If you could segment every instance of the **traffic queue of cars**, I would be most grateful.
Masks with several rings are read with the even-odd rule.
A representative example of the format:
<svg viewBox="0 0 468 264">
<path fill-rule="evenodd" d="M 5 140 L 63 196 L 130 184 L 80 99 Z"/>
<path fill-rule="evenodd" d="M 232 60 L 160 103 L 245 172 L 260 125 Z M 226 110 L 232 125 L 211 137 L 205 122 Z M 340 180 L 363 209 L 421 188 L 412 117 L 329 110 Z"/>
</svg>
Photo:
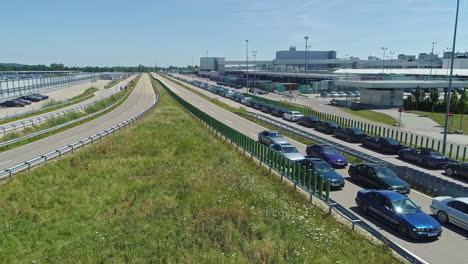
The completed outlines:
<svg viewBox="0 0 468 264">
<path fill-rule="evenodd" d="M 437 197 L 432 200 L 431 210 L 439 221 L 423 212 L 418 206 L 405 195 L 410 194 L 410 185 L 400 178 L 390 169 L 377 164 L 366 163 L 349 165 L 348 173 L 352 180 L 372 189 L 359 191 L 355 199 L 357 206 L 366 214 L 370 214 L 394 227 L 403 235 L 413 239 L 420 239 L 437 237 L 441 235 L 442 231 L 440 223 L 451 223 L 468 230 L 468 198 Z M 383 152 L 395 154 L 402 154 L 401 159 L 410 159 L 407 149 L 397 141 L 388 137 L 371 137 L 357 128 L 342 128 L 334 122 L 324 121 L 312 116 L 304 116 L 300 113 L 255 100 L 239 92 L 197 81 L 190 81 L 175 77 L 178 79 L 261 111 L 307 127 L 315 128 L 324 133 L 333 134 L 340 138 L 353 142 L 360 142 L 365 146 Z M 297 162 L 331 182 L 331 187 L 338 189 L 345 188 L 345 179 L 335 171 L 335 168 L 346 168 L 349 162 L 333 145 L 325 144 L 317 144 L 306 147 L 306 157 L 280 133 L 273 130 L 264 130 L 257 135 L 260 143 L 267 145 L 270 149 L 291 160 Z M 415 148 L 422 152 L 416 154 L 423 160 L 427 160 L 424 165 L 435 165 L 440 166 L 441 154 L 433 150 Z M 468 171 L 468 167 L 448 165 L 447 170 L 452 174 L 461 174 Z M 456 199 L 457 203 L 449 202 Z M 460 201 L 465 204 L 460 206 Z"/>
<path fill-rule="evenodd" d="M 33 102 L 38 102 L 49 98 L 49 97 L 45 95 L 35 94 L 29 94 L 31 95 L 27 95 L 19 97 L 15 99 L 8 100 L 1 103 L 0 104 L 1 107 L 23 107 L 27 105 L 29 105 Z"/>
</svg>

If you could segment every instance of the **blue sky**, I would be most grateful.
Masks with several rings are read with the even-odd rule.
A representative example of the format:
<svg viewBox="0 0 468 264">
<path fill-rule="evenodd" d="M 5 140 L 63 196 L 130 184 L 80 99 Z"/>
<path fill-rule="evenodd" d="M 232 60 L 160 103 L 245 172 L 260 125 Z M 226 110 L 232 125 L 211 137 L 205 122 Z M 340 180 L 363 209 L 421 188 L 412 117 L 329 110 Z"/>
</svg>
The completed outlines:
<svg viewBox="0 0 468 264">
<path fill-rule="evenodd" d="M 369 55 L 382 56 L 381 47 L 387 47 L 396 53 L 414 54 L 430 51 L 432 42 L 436 40 L 436 52 L 442 53 L 443 49 L 451 47 L 456 0 L 311 0 L 307 1 L 257 0 L 173 0 L 169 1 L 149 0 L 98 0 L 90 1 L 27 0 L 23 1 L 1 1 L 0 62 L 13 62 L 29 64 L 49 64 L 54 62 L 80 66 L 89 65 L 107 66 L 118 65 L 152 65 L 156 60 L 159 66 L 195 64 L 208 52 L 209 56 L 223 56 L 230 60 L 245 58 L 245 39 L 249 39 L 249 49 L 258 51 L 257 59 L 273 59 L 276 51 L 295 45 L 300 49 L 304 49 L 304 35 L 308 35 L 312 50 L 336 50 L 339 57 L 347 55 L 365 58 Z M 468 0 L 461 0 L 457 46 L 459 51 L 468 50 Z"/>
</svg>

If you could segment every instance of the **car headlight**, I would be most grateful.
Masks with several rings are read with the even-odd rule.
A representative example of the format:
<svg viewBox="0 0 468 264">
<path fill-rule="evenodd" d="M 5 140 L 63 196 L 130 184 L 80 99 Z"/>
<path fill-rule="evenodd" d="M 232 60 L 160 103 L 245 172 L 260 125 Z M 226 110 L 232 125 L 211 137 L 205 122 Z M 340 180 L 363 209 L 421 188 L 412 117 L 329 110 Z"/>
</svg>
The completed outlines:
<svg viewBox="0 0 468 264">
<path fill-rule="evenodd" d="M 413 228 L 412 231 L 415 232 L 419 230 L 417 228 Z"/>
</svg>

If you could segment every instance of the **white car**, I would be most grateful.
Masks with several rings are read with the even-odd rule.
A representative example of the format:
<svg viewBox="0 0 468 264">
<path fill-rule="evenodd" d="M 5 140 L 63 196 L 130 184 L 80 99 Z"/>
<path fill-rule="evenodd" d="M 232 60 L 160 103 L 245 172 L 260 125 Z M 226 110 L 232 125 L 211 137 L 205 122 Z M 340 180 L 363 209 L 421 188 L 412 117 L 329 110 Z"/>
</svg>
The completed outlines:
<svg viewBox="0 0 468 264">
<path fill-rule="evenodd" d="M 432 213 L 436 215 L 437 219 L 442 223 L 451 223 L 460 227 L 468 231 L 468 197 L 463 197 L 455 198 L 447 196 L 440 196 L 442 197 L 437 197 L 432 200 L 432 204 L 430 206 Z"/>
<path fill-rule="evenodd" d="M 303 114 L 299 113 L 301 112 L 295 111 L 290 111 L 286 113 L 283 116 L 284 119 L 290 121 L 296 122 L 297 121 L 302 117 L 303 117 Z"/>
</svg>

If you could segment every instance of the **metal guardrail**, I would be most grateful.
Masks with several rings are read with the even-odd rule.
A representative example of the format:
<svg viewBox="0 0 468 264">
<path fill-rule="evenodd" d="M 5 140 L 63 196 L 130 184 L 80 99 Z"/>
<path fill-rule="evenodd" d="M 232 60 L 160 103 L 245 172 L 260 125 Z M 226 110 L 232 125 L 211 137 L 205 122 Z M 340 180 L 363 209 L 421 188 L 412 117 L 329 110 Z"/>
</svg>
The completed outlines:
<svg viewBox="0 0 468 264">
<path fill-rule="evenodd" d="M 23 116 L 30 115 L 35 113 L 44 111 L 55 108 L 64 106 L 75 103 L 76 102 L 94 96 L 94 94 L 91 94 L 80 98 L 60 104 L 47 107 L 46 107 L 32 111 L 27 112 L 15 115 L 4 117 L 0 118 L 0 122 L 1 121 L 18 118 Z"/>
<path fill-rule="evenodd" d="M 288 173 L 283 173 L 280 168 L 275 167 L 275 163 L 272 159 L 267 159 L 262 161 L 270 170 L 274 171 L 283 177 L 285 177 L 295 185 L 293 186 L 300 188 L 309 194 L 312 201 L 312 197 L 318 199 L 329 206 L 329 212 L 335 212 L 351 223 L 353 228 L 356 226 L 360 227 L 371 235 L 391 248 L 399 255 L 411 263 L 417 263 L 415 264 L 424 263 L 408 251 L 392 241 L 347 209 L 338 203 L 331 199 L 327 201 L 322 198 L 308 189 L 297 180 L 289 177 Z M 217 127 L 211 122 L 203 118 L 203 116 L 208 116 L 207 114 L 186 101 L 166 87 L 164 83 L 160 82 L 163 87 L 175 98 L 200 121 L 215 131 L 228 140 L 229 138 L 221 128 Z M 260 160 L 262 160 L 262 156 L 255 155 L 253 150 L 248 148 L 252 146 L 255 150 L 254 144 L 242 144 L 230 138 L 231 144 L 235 145 L 240 149 L 254 157 Z M 205 115 L 200 115 L 191 109 L 195 109 L 204 114 Z M 244 134 L 236 131 L 236 133 Z M 223 124 L 223 126 L 229 127 L 228 126 Z M 213 119 L 220 122 L 210 116 Z M 228 127 L 233 130 L 235 129 Z"/>
<path fill-rule="evenodd" d="M 113 103 L 113 104 L 105 108 L 93 113 L 71 121 L 43 130 L 21 137 L 0 143 L 0 147 L 4 147 L 24 140 L 38 136 L 43 134 L 48 133 L 61 128 L 66 127 L 73 124 L 90 118 L 106 111 L 110 109 L 118 104 L 127 97 L 131 90 L 128 90 L 124 96 L 117 101 Z"/>
<path fill-rule="evenodd" d="M 261 121 L 265 122 L 278 128 L 289 132 L 315 142 L 320 143 L 331 144 L 338 150 L 349 155 L 365 160 L 367 162 L 379 164 L 387 167 L 394 171 L 397 176 L 409 183 L 412 187 L 434 196 L 445 196 L 464 197 L 468 195 L 468 188 L 459 184 L 445 180 L 433 175 L 405 166 L 399 166 L 348 147 L 297 128 L 263 115 L 256 113 L 249 112 L 248 114 L 240 113 L 238 114 L 249 116 Z"/>
<path fill-rule="evenodd" d="M 159 94 L 157 92 L 156 97 L 156 102 L 144 111 L 134 117 L 116 125 L 106 130 L 104 130 L 91 136 L 75 142 L 63 147 L 34 158 L 30 160 L 23 162 L 8 168 L 0 171 L 0 180 L 10 178 L 14 176 L 14 174 L 24 171 L 29 170 L 34 167 L 60 157 L 65 154 L 73 151 L 86 145 L 94 143 L 94 142 L 119 130 L 126 127 L 135 121 L 139 119 L 148 113 L 158 105 L 160 100 Z"/>
</svg>

